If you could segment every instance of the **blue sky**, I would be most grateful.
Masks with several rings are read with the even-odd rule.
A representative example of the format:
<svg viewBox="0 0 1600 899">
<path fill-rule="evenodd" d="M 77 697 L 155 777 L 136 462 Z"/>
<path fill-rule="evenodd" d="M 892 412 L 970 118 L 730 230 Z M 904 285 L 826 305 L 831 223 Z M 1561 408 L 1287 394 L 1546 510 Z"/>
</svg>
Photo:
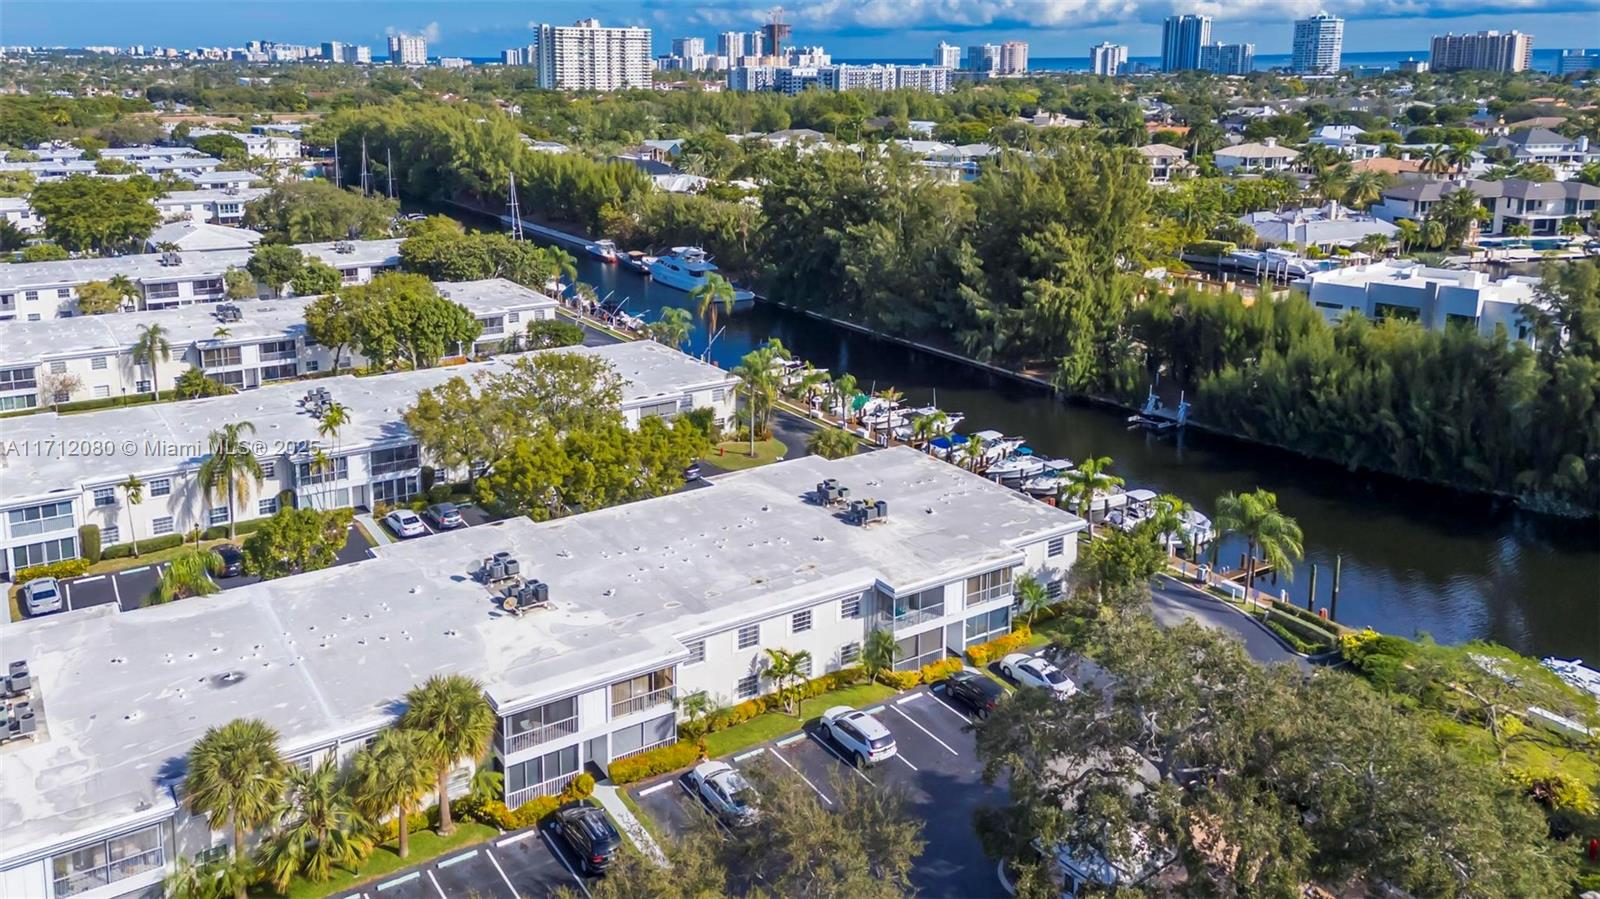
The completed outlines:
<svg viewBox="0 0 1600 899">
<path fill-rule="evenodd" d="M 1177 11 L 1212 14 L 1214 39 L 1254 42 L 1258 55 L 1288 52 L 1293 18 L 1325 8 L 1346 18 L 1346 51 L 1422 50 L 1434 32 L 1519 29 L 1533 34 L 1536 49 L 1567 47 L 1585 39 L 1600 46 L 1600 0 L 810 0 L 790 0 L 787 15 L 798 43 L 825 45 L 838 57 L 924 57 L 941 38 L 957 44 L 1009 39 L 1029 40 L 1034 56 L 1083 56 L 1090 45 L 1105 40 L 1128 44 L 1135 56 L 1159 52 L 1160 19 Z M 665 53 L 672 36 L 712 36 L 719 31 L 752 28 L 761 23 L 772 0 L 592 0 L 531 3 L 518 0 L 49 0 L 0 0 L 0 44 L 86 45 L 143 43 L 176 46 L 240 45 L 253 38 L 305 43 L 333 40 L 372 44 L 381 57 L 385 32 L 398 30 L 429 33 L 435 54 L 485 56 L 531 40 L 530 25 L 542 21 L 564 24 L 591 14 L 606 24 L 636 24 L 654 28 L 656 53 Z"/>
</svg>

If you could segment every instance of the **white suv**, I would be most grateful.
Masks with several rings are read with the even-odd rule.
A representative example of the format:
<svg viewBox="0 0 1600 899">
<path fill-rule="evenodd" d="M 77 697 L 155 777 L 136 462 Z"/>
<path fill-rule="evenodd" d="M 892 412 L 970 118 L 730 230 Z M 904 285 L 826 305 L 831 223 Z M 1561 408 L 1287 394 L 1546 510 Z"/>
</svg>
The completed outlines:
<svg viewBox="0 0 1600 899">
<path fill-rule="evenodd" d="M 891 732 L 871 714 L 845 706 L 829 708 L 820 718 L 821 723 L 835 743 L 844 748 L 857 767 L 866 767 L 888 759 L 897 754 L 897 747 Z"/>
</svg>

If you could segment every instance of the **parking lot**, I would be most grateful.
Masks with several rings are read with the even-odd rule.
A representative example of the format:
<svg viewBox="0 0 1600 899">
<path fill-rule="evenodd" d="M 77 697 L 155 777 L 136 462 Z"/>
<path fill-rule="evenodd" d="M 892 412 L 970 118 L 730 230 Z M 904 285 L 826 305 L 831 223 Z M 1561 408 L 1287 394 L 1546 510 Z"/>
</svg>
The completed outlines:
<svg viewBox="0 0 1600 899">
<path fill-rule="evenodd" d="M 489 523 L 499 519 L 475 505 L 463 505 L 457 504 L 456 508 L 462 519 L 463 523 L 462 527 L 472 527 Z M 422 536 L 431 536 L 441 531 L 430 521 L 426 515 L 419 513 L 418 516 L 427 532 L 417 537 L 405 538 L 397 534 L 386 519 L 379 519 L 379 524 L 391 540 L 418 539 Z"/>
<path fill-rule="evenodd" d="M 577 874 L 571 850 L 554 834 L 535 828 L 500 836 L 489 842 L 448 854 L 437 860 L 394 873 L 354 891 L 338 894 L 339 899 L 519 899 L 545 899 L 564 887 L 584 896 L 588 892 L 585 880 Z"/>
<path fill-rule="evenodd" d="M 813 721 L 796 733 L 723 759 L 738 768 L 764 761 L 781 776 L 798 777 L 826 807 L 835 805 L 835 785 L 840 778 L 858 778 L 877 787 L 902 789 L 907 796 L 912 813 L 923 820 L 925 848 L 910 877 L 920 895 L 930 897 L 976 897 L 1004 895 L 995 876 L 995 863 L 984 856 L 973 828 L 973 812 L 982 805 L 1000 805 L 1008 800 L 1004 784 L 983 785 L 972 733 L 964 730 L 970 722 L 965 708 L 946 700 L 942 684 L 918 689 L 866 709 L 894 733 L 898 755 L 867 770 L 858 770 L 846 761 L 845 753 Z M 689 793 L 681 776 L 638 784 L 629 790 L 642 809 L 668 831 L 680 831 L 696 818 L 710 815 L 707 807 Z"/>
</svg>

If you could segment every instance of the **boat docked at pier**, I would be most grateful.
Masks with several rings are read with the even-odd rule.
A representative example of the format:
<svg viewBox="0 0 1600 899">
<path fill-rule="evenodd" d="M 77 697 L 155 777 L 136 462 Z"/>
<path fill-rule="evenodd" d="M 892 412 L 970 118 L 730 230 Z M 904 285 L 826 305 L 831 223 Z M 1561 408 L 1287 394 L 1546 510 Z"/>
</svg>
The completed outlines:
<svg viewBox="0 0 1600 899">
<path fill-rule="evenodd" d="M 623 266 L 645 277 L 650 277 L 651 271 L 651 266 L 654 262 L 656 257 L 648 255 L 642 251 L 634 250 L 619 255 L 617 261 Z"/>
<path fill-rule="evenodd" d="M 650 265 L 650 273 L 653 280 L 662 285 L 687 292 L 693 291 L 706 282 L 708 274 L 720 271 L 702 248 L 680 246 L 658 256 Z M 754 294 L 748 290 L 734 289 L 734 308 L 746 307 L 754 303 Z"/>
<path fill-rule="evenodd" d="M 600 239 L 590 243 L 585 244 L 584 249 L 591 256 L 608 263 L 617 263 L 618 253 L 615 242 L 609 239 Z"/>
</svg>

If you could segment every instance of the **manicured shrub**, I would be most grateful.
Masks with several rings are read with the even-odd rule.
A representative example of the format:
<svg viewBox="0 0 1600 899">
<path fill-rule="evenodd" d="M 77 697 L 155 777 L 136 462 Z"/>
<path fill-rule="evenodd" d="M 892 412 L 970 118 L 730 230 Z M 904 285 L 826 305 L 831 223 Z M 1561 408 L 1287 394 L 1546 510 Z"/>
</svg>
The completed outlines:
<svg viewBox="0 0 1600 899">
<path fill-rule="evenodd" d="M 78 528 L 79 545 L 81 554 L 91 565 L 99 562 L 102 557 L 101 532 L 99 526 L 92 524 L 85 524 Z"/>
<path fill-rule="evenodd" d="M 969 647 L 966 652 L 969 662 L 975 667 L 983 668 L 992 662 L 1020 649 L 1031 640 L 1031 629 L 1026 625 L 1020 625 L 1012 633 L 988 642 Z"/>
<path fill-rule="evenodd" d="M 63 579 L 81 576 L 89 569 L 90 563 L 87 559 L 77 558 L 23 568 L 16 572 L 15 583 L 24 584 L 33 579 L 47 577 Z"/>
<path fill-rule="evenodd" d="M 693 742 L 679 742 L 613 762 L 608 769 L 611 780 L 618 785 L 624 785 L 657 775 L 685 768 L 695 763 L 699 758 L 699 749 Z"/>
<path fill-rule="evenodd" d="M 111 560 L 131 557 L 133 552 L 133 547 L 131 543 L 119 543 L 102 549 L 101 556 L 101 560 Z"/>
<path fill-rule="evenodd" d="M 916 671 L 891 671 L 880 673 L 880 680 L 888 686 L 898 690 L 907 690 L 921 683 L 920 672 Z"/>
<path fill-rule="evenodd" d="M 434 504 L 449 501 L 452 495 L 451 487 L 447 484 L 436 484 L 427 490 L 426 497 L 428 504 Z"/>
<path fill-rule="evenodd" d="M 140 553 L 148 553 L 173 548 L 181 545 L 185 541 L 182 535 L 170 534 L 149 538 L 138 543 Z"/>
<path fill-rule="evenodd" d="M 436 469 L 431 466 L 422 466 L 419 473 L 419 479 L 421 490 L 425 493 L 431 491 L 436 482 L 437 474 Z"/>
</svg>

